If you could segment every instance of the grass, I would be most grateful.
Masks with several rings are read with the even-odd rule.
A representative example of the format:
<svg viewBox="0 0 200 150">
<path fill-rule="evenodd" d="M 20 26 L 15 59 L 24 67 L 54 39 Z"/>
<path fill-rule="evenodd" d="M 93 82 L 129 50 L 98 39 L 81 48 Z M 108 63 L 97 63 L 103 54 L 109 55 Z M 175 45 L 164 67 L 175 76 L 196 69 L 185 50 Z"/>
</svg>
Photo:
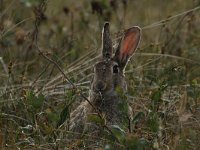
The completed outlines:
<svg viewBox="0 0 200 150">
<path fill-rule="evenodd" d="M 111 149 L 117 145 L 119 149 L 157 149 L 196 150 L 200 148 L 200 63 L 200 48 L 199 44 L 200 36 L 200 1 L 192 1 L 173 0 L 164 1 L 158 0 L 150 1 L 146 0 L 136 1 L 111 1 L 101 0 L 95 1 L 97 6 L 92 5 L 92 1 L 85 1 L 60 0 L 56 1 L 28 0 L 15 1 L 9 0 L 0 0 L 0 86 L 0 143 L 1 149 L 63 149 L 67 147 L 71 149 L 94 149 L 94 143 L 100 143 L 101 149 Z M 69 143 L 66 138 L 60 138 L 60 134 L 67 135 L 71 132 L 56 127 L 68 118 L 70 111 L 77 107 L 83 98 L 80 94 L 80 90 L 87 97 L 92 73 L 92 66 L 100 55 L 101 39 L 101 29 L 105 20 L 110 21 L 114 45 L 118 40 L 123 30 L 135 25 L 142 27 L 142 40 L 139 48 L 127 67 L 126 72 L 126 77 L 129 84 L 128 95 L 134 114 L 133 125 L 133 133 L 124 135 L 118 132 L 114 133 L 121 141 L 115 142 L 112 137 L 106 135 L 104 138 L 93 137 L 93 139 L 88 135 Z M 73 83 L 77 90 L 70 84 L 69 80 Z M 92 144 L 85 143 L 92 140 Z"/>
</svg>

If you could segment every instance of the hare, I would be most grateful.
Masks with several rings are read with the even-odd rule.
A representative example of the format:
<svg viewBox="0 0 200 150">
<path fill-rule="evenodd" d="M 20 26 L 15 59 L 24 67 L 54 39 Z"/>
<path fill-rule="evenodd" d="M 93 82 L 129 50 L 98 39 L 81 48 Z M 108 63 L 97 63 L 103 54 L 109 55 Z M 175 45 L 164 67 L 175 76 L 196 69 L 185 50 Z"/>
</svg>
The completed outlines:
<svg viewBox="0 0 200 150">
<path fill-rule="evenodd" d="M 124 94 L 127 90 L 127 86 L 124 74 L 124 71 L 128 61 L 136 50 L 141 38 L 141 29 L 136 26 L 132 27 L 125 31 L 124 35 L 121 39 L 117 48 L 115 54 L 113 54 L 112 40 L 110 34 L 109 24 L 107 21 L 104 25 L 102 33 L 102 55 L 99 62 L 94 65 L 94 75 L 93 80 L 91 86 L 90 96 L 89 96 L 88 100 L 81 103 L 78 108 L 73 111 L 70 116 L 71 119 L 69 128 L 71 131 L 82 132 L 85 126 L 93 124 L 95 127 L 94 123 L 89 122 L 89 116 L 94 114 L 99 115 L 104 119 L 106 126 L 119 125 L 123 124 L 123 119 L 128 117 L 130 122 L 132 115 L 131 107 L 127 104 L 127 117 L 124 113 L 120 108 L 121 104 L 125 103 L 119 91 L 120 88 Z M 92 129 L 89 126 L 88 129 Z"/>
</svg>

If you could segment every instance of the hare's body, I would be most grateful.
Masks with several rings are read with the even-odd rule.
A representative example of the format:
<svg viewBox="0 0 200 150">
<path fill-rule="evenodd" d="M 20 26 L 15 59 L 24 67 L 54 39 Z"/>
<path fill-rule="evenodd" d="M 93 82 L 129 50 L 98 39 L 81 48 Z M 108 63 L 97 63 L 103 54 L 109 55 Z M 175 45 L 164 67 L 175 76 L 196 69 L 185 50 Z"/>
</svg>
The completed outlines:
<svg viewBox="0 0 200 150">
<path fill-rule="evenodd" d="M 126 92 L 127 87 L 124 75 L 124 69 L 129 59 L 135 51 L 139 42 L 140 38 L 140 29 L 137 27 L 133 27 L 127 30 L 122 38 L 116 51 L 113 57 L 113 52 L 109 29 L 109 23 L 105 23 L 103 30 L 103 45 L 102 56 L 101 60 L 94 65 L 94 77 L 92 82 L 90 95 L 88 99 L 81 103 L 78 108 L 71 113 L 70 118 L 71 116 L 70 125 L 70 130 L 79 132 L 89 126 L 88 130 L 94 128 L 89 125 L 96 126 L 94 122 L 90 122 L 88 118 L 91 114 L 95 114 L 102 117 L 105 121 L 106 126 L 115 125 L 123 125 L 124 118 L 130 121 L 132 112 L 130 107 L 127 103 L 127 101 L 123 98 L 122 94 Z M 127 112 L 120 108 L 127 104 L 126 108 Z"/>
<path fill-rule="evenodd" d="M 127 120 L 132 118 L 131 113 L 131 109 L 129 106 L 129 113 L 128 111 L 129 116 L 129 118 L 127 118 L 128 116 L 124 116 L 122 112 L 119 110 L 119 106 L 122 102 L 123 100 L 119 98 L 119 97 L 116 92 L 112 92 L 114 93 L 107 93 L 110 95 L 96 95 L 96 93 L 91 93 L 90 97 L 88 100 L 94 105 L 92 106 L 86 101 L 81 103 L 77 109 L 71 113 L 70 130 L 81 132 L 82 129 L 88 125 L 86 124 L 90 124 L 88 121 L 88 116 L 90 115 L 94 115 L 94 114 L 98 116 L 98 113 L 104 116 L 106 121 L 107 125 L 117 125 L 121 124 L 123 119 L 126 117 Z M 93 106 L 96 108 L 95 110 L 93 107 Z"/>
</svg>

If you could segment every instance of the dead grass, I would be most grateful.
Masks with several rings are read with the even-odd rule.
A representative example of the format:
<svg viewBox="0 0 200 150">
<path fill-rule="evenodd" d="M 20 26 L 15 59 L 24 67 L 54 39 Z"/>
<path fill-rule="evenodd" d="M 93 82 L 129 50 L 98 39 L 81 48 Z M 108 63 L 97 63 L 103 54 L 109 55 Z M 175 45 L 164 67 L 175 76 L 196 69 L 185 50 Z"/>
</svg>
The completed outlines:
<svg viewBox="0 0 200 150">
<path fill-rule="evenodd" d="M 90 0 L 77 2 L 69 0 L 47 1 L 34 4 L 32 0 L 14 1 L 0 0 L 0 85 L 0 149 L 65 149 L 94 149 L 97 142 L 102 149 L 110 149 L 118 147 L 120 149 L 155 149 L 198 150 L 200 146 L 200 66 L 200 48 L 199 44 L 200 36 L 199 18 L 200 2 L 191 0 L 185 1 L 180 0 L 170 1 L 157 0 L 153 1 L 144 0 L 138 1 L 113 1 L 113 4 L 108 1 L 98 1 L 98 8 L 92 8 Z M 118 40 L 123 30 L 134 25 L 142 26 L 142 39 L 140 47 L 126 70 L 126 75 L 129 82 L 129 97 L 135 117 L 132 123 L 134 133 L 124 136 L 125 142 L 118 143 L 106 136 L 100 137 L 91 137 L 87 135 L 70 143 L 68 138 L 59 138 L 60 133 L 67 136 L 71 132 L 57 128 L 59 122 L 65 120 L 70 111 L 77 107 L 83 99 L 79 90 L 87 97 L 92 73 L 92 66 L 98 57 L 101 45 L 101 28 L 104 20 L 110 20 L 113 34 L 114 42 Z M 69 84 L 69 79 L 74 85 Z"/>
</svg>

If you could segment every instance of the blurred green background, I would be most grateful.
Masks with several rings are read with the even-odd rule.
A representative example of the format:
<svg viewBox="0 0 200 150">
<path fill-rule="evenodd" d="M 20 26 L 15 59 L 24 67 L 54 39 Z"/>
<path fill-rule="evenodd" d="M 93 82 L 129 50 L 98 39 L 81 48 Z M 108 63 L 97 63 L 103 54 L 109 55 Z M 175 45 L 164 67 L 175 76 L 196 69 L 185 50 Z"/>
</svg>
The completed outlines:
<svg viewBox="0 0 200 150">
<path fill-rule="evenodd" d="M 124 137 L 124 143 L 120 143 L 124 149 L 178 149 L 183 150 L 200 148 L 200 34 L 200 0 L 194 0 L 89 0 L 81 0 L 77 1 L 71 0 L 0 0 L 0 114 L 0 145 L 2 149 L 62 149 L 66 147 L 65 140 L 58 140 L 57 131 L 67 135 L 67 131 L 61 131 L 56 127 L 68 118 L 70 111 L 77 107 L 83 98 L 72 87 L 63 75 L 63 73 L 87 96 L 92 76 L 92 66 L 97 60 L 101 52 L 101 31 L 105 20 L 110 22 L 114 46 L 116 45 L 124 30 L 134 26 L 140 26 L 142 30 L 142 40 L 136 53 L 127 66 L 126 75 L 129 85 L 128 94 L 135 117 L 133 123 L 134 132 Z M 84 139 L 81 141 L 71 144 L 69 149 L 84 149 Z M 111 150 L 113 143 L 108 140 L 101 145 L 103 150 L 109 146 Z M 91 145 L 88 149 L 94 149 Z"/>
</svg>

